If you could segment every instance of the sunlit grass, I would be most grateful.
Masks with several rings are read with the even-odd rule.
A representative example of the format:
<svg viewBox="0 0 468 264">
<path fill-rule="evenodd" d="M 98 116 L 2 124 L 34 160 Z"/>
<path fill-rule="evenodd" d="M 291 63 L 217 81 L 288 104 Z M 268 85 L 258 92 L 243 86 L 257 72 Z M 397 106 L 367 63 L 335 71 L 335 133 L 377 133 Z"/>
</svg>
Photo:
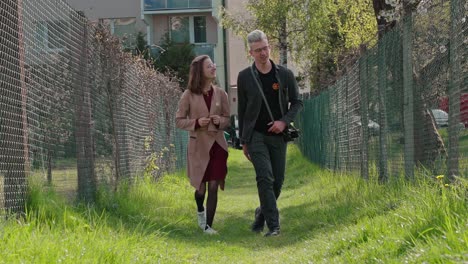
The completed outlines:
<svg viewBox="0 0 468 264">
<path fill-rule="evenodd" d="M 418 180 L 412 183 L 396 180 L 384 185 L 378 184 L 375 178 L 365 182 L 359 176 L 332 173 L 306 161 L 292 144 L 289 148 L 287 173 L 284 188 L 278 203 L 280 209 L 282 234 L 278 237 L 268 238 L 250 232 L 249 228 L 258 200 L 253 167 L 238 150 L 230 150 L 228 174 L 225 191 L 220 191 L 218 209 L 213 227 L 221 234 L 207 237 L 197 226 L 195 217 L 196 207 L 193 198 L 193 190 L 183 172 L 165 176 L 156 182 L 144 179 L 131 186 L 123 184 L 115 194 L 103 188 L 99 192 L 96 205 L 73 205 L 49 188 L 44 188 L 41 182 L 31 182 L 27 213 L 24 218 L 7 220 L 0 223 L 0 263 L 253 263 L 463 263 L 468 261 L 468 183 L 461 178 L 456 184 L 448 184 L 445 177 L 436 178 L 437 175 L 418 175 Z"/>
</svg>

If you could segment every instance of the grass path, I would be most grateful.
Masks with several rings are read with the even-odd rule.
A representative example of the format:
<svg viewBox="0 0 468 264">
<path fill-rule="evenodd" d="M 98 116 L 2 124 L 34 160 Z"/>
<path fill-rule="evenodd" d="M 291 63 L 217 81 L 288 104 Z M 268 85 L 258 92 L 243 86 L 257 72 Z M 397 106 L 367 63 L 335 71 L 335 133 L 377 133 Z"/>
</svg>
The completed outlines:
<svg viewBox="0 0 468 264">
<path fill-rule="evenodd" d="M 128 188 L 124 186 L 115 194 L 108 191 L 100 191 L 96 205 L 92 206 L 70 204 L 53 192 L 44 191 L 42 186 L 32 184 L 26 217 L 23 221 L 13 220 L 0 222 L 0 263 L 230 263 L 464 263 L 468 263 L 468 186 L 466 182 L 456 186 L 445 186 L 443 180 L 431 176 L 416 183 L 396 182 L 380 185 L 372 181 L 366 182 L 356 176 L 329 172 L 306 161 L 295 146 L 288 147 L 287 173 L 282 193 L 278 203 L 281 217 L 281 236 L 266 238 L 249 230 L 258 201 L 253 167 L 238 150 L 230 150 L 228 175 L 225 191 L 220 191 L 217 215 L 213 226 L 221 234 L 212 236 L 204 234 L 196 224 L 196 207 L 193 199 L 194 191 L 183 172 L 168 175 L 156 182 L 143 180 Z"/>
<path fill-rule="evenodd" d="M 304 175 L 300 175 L 299 180 L 293 178 L 299 176 L 291 171 L 297 169 L 290 163 L 285 184 L 279 203 L 282 225 L 282 235 L 274 238 L 266 238 L 259 234 L 252 233 L 249 228 L 253 219 L 254 209 L 259 205 L 255 179 L 255 174 L 252 164 L 245 159 L 241 151 L 230 149 L 229 168 L 225 191 L 220 191 L 217 214 L 215 218 L 214 227 L 220 234 L 212 237 L 202 233 L 196 225 L 195 210 L 195 204 L 192 199 L 192 191 L 190 186 L 185 201 L 180 201 L 186 205 L 185 217 L 171 232 L 167 237 L 168 244 L 175 246 L 176 250 L 183 250 L 187 257 L 187 261 L 193 261 L 223 263 L 285 263 L 285 254 L 295 250 L 298 243 L 303 243 L 304 238 L 315 232 L 309 223 L 305 225 L 301 219 L 305 210 L 310 209 L 309 201 L 305 198 L 306 194 L 299 185 L 303 179 Z M 308 166 L 307 170 L 303 168 L 297 172 L 301 173 L 308 173 L 311 181 L 313 174 L 312 166 Z M 172 228 L 168 226 L 167 230 Z"/>
</svg>

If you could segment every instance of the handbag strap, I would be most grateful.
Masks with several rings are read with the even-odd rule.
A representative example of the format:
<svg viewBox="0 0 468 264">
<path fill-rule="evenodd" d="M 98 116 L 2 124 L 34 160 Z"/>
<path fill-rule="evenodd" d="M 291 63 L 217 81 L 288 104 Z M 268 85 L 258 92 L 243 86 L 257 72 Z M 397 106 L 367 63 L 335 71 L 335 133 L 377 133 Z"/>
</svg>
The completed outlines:
<svg viewBox="0 0 468 264">
<path fill-rule="evenodd" d="M 259 82 L 255 74 L 252 66 L 250 66 L 251 73 L 253 78 L 255 82 L 257 87 L 258 87 L 260 94 L 261 94 L 268 112 L 273 123 L 275 121 L 272 113 L 267 100 L 264 94 L 262 87 Z"/>
</svg>

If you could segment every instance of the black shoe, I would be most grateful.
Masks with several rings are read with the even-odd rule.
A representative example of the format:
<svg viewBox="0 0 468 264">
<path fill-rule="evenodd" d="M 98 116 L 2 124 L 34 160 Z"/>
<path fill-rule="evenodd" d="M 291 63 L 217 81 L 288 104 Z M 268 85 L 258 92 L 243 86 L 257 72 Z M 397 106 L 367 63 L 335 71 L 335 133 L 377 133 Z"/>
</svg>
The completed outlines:
<svg viewBox="0 0 468 264">
<path fill-rule="evenodd" d="M 278 228 L 268 231 L 264 236 L 266 237 L 277 236 L 281 235 L 280 234 L 280 229 Z"/>
<path fill-rule="evenodd" d="M 251 227 L 251 231 L 257 233 L 259 233 L 263 231 L 265 224 L 265 220 L 263 214 L 261 214 L 261 210 L 260 207 L 257 207 L 255 211 L 255 220 L 252 224 Z"/>
</svg>

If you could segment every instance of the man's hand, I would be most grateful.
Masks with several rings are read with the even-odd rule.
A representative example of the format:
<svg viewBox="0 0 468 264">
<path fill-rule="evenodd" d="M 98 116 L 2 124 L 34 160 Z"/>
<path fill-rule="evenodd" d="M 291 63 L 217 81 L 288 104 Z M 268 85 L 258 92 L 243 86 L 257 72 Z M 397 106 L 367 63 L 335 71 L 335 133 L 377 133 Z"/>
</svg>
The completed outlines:
<svg viewBox="0 0 468 264">
<path fill-rule="evenodd" d="M 251 161 L 251 160 L 250 156 L 248 152 L 247 145 L 245 144 L 242 145 L 243 152 L 246 158 L 250 161 Z"/>
<path fill-rule="evenodd" d="M 203 117 L 198 119 L 198 124 L 199 122 L 200 127 L 204 127 L 208 126 L 209 122 L 210 124 L 211 119 L 208 117 Z"/>
<path fill-rule="evenodd" d="M 268 130 L 268 132 L 272 132 L 273 133 L 278 134 L 282 132 L 283 132 L 286 127 L 286 123 L 283 121 L 278 121 L 280 120 L 268 123 L 268 125 L 272 125 L 271 126 Z"/>
</svg>

